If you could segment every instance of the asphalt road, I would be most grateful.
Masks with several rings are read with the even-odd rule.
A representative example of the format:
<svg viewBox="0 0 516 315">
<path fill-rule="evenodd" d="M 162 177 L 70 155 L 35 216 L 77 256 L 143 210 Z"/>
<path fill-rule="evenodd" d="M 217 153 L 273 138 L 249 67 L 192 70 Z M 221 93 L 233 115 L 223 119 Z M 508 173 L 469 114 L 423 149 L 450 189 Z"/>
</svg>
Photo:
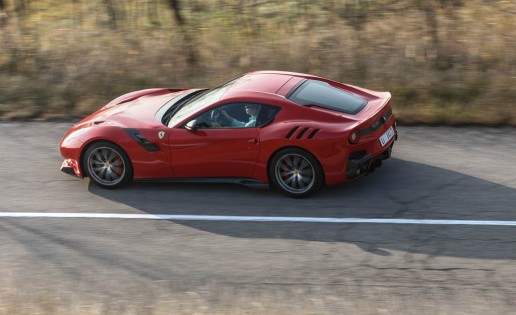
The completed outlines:
<svg viewBox="0 0 516 315">
<path fill-rule="evenodd" d="M 34 218 L 0 218 L 0 314 L 242 314 L 516 314 L 516 227 L 500 226 L 310 223 L 272 222 L 224 222 L 151 220 Z M 374 173 L 355 182 L 325 189 L 308 199 L 294 200 L 274 191 L 253 189 L 232 185 L 138 183 L 119 190 L 104 190 L 60 172 L 61 158 L 58 149 L 59 140 L 72 123 L 0 123 L 0 212 L 60 212 L 255 216 L 516 221 L 516 129 L 399 127 L 400 139 L 394 147 L 393 157 Z"/>
</svg>

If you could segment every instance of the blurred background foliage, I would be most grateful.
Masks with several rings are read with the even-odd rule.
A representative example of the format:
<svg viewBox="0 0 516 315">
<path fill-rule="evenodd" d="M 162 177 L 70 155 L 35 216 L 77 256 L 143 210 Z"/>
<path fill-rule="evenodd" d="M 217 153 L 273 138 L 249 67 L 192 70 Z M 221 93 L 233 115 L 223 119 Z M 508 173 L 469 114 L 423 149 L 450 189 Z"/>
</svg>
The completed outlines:
<svg viewBox="0 0 516 315">
<path fill-rule="evenodd" d="M 339 81 L 381 91 L 391 91 L 396 114 L 403 123 L 516 125 L 516 2 L 512 0 L 302 0 L 293 1 L 237 0 L 0 0 L 0 119 L 52 119 L 84 116 L 119 95 L 133 90 L 154 87 L 212 87 L 248 71 L 267 69 L 302 72 L 323 76 Z"/>
</svg>

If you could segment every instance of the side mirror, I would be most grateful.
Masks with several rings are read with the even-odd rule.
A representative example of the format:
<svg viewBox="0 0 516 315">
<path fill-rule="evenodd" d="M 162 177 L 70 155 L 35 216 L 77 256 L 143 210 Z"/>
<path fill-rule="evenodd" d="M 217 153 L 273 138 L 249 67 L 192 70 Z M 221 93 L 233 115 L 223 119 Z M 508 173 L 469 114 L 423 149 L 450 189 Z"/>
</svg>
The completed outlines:
<svg viewBox="0 0 516 315">
<path fill-rule="evenodd" d="M 185 126 L 186 129 L 193 132 L 197 131 L 198 128 L 196 119 L 189 121 Z"/>
</svg>

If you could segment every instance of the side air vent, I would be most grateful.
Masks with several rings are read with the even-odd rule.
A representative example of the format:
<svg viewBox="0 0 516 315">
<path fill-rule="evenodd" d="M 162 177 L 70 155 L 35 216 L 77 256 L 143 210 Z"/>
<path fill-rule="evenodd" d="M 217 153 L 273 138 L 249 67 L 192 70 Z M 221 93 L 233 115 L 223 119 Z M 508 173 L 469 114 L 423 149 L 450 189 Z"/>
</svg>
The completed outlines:
<svg viewBox="0 0 516 315">
<path fill-rule="evenodd" d="M 306 127 L 300 131 L 297 136 L 296 139 L 301 139 L 302 137 L 306 132 L 309 128 L 310 127 Z"/>
<path fill-rule="evenodd" d="M 146 150 L 150 152 L 154 152 L 158 151 L 158 148 L 153 144 L 146 139 L 137 129 L 133 128 L 123 128 L 124 131 L 136 142 L 142 147 Z"/>
<path fill-rule="evenodd" d="M 317 129 L 313 130 L 308 136 L 308 139 L 312 139 L 319 131 L 321 129 Z"/>
<path fill-rule="evenodd" d="M 313 129 L 309 127 L 296 126 L 290 130 L 286 136 L 287 139 L 291 139 L 295 137 L 295 139 L 303 139 L 304 136 L 305 138 L 306 139 L 311 139 L 321 130 L 319 129 Z"/>
<path fill-rule="evenodd" d="M 290 129 L 290 131 L 286 136 L 287 139 L 291 139 L 289 138 L 295 133 L 298 128 L 299 130 L 299 126 L 294 127 L 291 131 Z"/>
</svg>

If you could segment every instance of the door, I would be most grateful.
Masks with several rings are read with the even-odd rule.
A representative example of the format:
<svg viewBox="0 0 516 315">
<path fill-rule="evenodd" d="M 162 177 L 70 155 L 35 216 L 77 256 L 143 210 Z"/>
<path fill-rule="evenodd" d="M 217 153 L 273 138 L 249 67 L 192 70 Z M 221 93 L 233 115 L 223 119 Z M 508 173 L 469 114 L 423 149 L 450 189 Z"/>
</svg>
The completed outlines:
<svg viewBox="0 0 516 315">
<path fill-rule="evenodd" d="M 168 137 L 171 151 L 171 163 L 176 177 L 180 178 L 203 177 L 250 177 L 253 172 L 259 151 L 259 145 L 258 132 L 255 126 L 256 116 L 253 111 L 245 108 L 245 104 L 228 104 L 208 111 L 196 117 L 198 129 L 194 131 L 181 127 L 173 129 Z M 240 111 L 247 112 L 248 118 L 244 118 Z M 229 118 L 223 120 L 221 112 Z"/>
</svg>

